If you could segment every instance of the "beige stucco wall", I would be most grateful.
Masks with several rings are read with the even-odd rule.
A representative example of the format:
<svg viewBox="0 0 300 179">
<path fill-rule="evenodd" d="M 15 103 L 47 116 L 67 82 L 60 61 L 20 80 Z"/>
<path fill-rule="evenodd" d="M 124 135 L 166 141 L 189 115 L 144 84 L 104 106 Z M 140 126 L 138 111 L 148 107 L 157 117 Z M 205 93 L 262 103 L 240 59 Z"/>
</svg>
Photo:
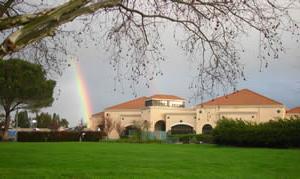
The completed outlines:
<svg viewBox="0 0 300 179">
<path fill-rule="evenodd" d="M 122 127 L 123 126 L 126 127 L 132 124 L 134 120 L 141 120 L 141 110 L 108 110 L 104 112 L 104 117 L 108 117 L 112 119 L 114 123 L 121 122 Z M 90 128 L 93 130 L 97 130 L 97 127 L 100 123 L 102 119 L 102 116 L 96 115 L 95 115 L 90 118 Z M 119 137 L 118 134 L 115 129 L 109 134 L 108 138 L 117 138 Z"/>
<path fill-rule="evenodd" d="M 155 123 L 161 120 L 165 121 L 166 125 L 166 132 L 170 130 L 172 126 L 180 124 L 184 124 L 193 127 L 196 133 L 202 133 L 202 129 L 204 125 L 208 124 L 215 128 L 217 121 L 223 117 L 235 119 L 239 119 L 256 122 L 266 122 L 277 117 L 284 118 L 286 113 L 284 105 L 269 105 L 271 106 L 264 105 L 260 106 L 258 105 L 254 106 L 244 105 L 226 106 L 222 106 L 209 106 L 190 108 L 164 107 L 160 106 L 156 106 L 146 107 L 142 109 L 128 110 L 108 110 L 104 112 L 104 116 L 108 117 L 114 120 L 115 123 L 121 121 L 122 126 L 126 127 L 133 124 L 133 121 L 146 120 L 150 123 L 149 131 L 154 131 Z M 118 135 L 115 130 L 108 136 L 111 138 L 118 138 Z M 97 126 L 96 122 L 100 120 L 95 118 L 92 126 Z"/>
<path fill-rule="evenodd" d="M 141 120 L 141 110 L 109 110 L 104 112 L 105 117 L 108 117 L 112 119 L 116 122 L 121 121 L 121 124 L 126 127 L 127 126 L 131 125 L 134 120 Z"/>
<path fill-rule="evenodd" d="M 91 116 L 88 128 L 90 128 L 92 130 L 97 130 L 97 126 L 101 123 L 100 122 L 102 119 L 103 118 L 102 115 L 95 115 Z"/>
<path fill-rule="evenodd" d="M 139 120 L 145 121 L 145 120 L 149 121 L 150 125 L 149 131 L 154 131 L 154 129 L 155 123 L 161 120 L 166 121 L 170 127 L 176 123 L 178 123 L 181 121 L 193 125 L 194 125 L 195 121 L 194 116 L 196 116 L 194 111 L 195 110 L 186 108 L 166 107 L 148 107 L 138 110 L 115 110 L 105 111 L 105 116 L 109 116 L 111 118 L 115 121 L 121 121 L 121 124 L 125 127 L 132 125 L 134 120 L 138 121 Z M 166 115 L 170 116 L 170 119 L 167 119 Z"/>
<path fill-rule="evenodd" d="M 174 125 L 175 123 L 179 123 L 181 119 L 183 121 L 181 122 L 187 123 L 191 125 L 195 125 L 194 124 L 195 119 L 193 119 L 193 116 L 195 116 L 195 111 L 191 109 L 185 108 L 167 107 L 151 106 L 153 107 L 149 107 L 145 110 L 146 114 L 144 115 L 145 119 L 144 117 L 145 120 L 149 120 L 151 124 L 150 130 L 153 131 L 154 131 L 154 129 L 155 123 L 161 120 L 165 121 L 166 123 L 166 131 L 168 131 L 170 127 Z M 168 115 L 169 119 L 167 117 Z"/>
<path fill-rule="evenodd" d="M 166 115 L 166 131 L 170 131 L 173 126 L 180 125 L 187 125 L 193 127 L 195 131 L 197 121 L 196 120 L 196 113 L 194 112 L 192 113 L 184 113 L 170 114 Z"/>
<path fill-rule="evenodd" d="M 126 109 L 122 110 L 108 110 L 104 112 L 104 116 L 107 117 L 111 118 L 115 123 L 120 122 L 123 127 L 126 127 L 132 125 L 134 120 L 135 121 L 142 120 L 141 115 L 141 110 L 137 109 L 131 110 L 133 109 Z M 115 129 L 107 136 L 112 139 L 117 138 L 119 138 L 119 136 Z"/>
<path fill-rule="evenodd" d="M 162 120 L 166 122 L 166 131 L 170 130 L 172 126 L 179 124 L 186 124 L 192 126 L 194 129 L 196 125 L 196 114 L 194 109 L 183 108 L 171 107 L 146 107 L 146 108 L 134 110 L 108 110 L 104 112 L 104 116 L 113 119 L 114 122 L 118 122 L 121 121 L 121 126 L 126 127 L 132 125 L 134 121 L 139 121 L 139 120 L 143 121 L 147 120 L 150 124 L 149 131 L 154 131 L 154 127 L 156 122 Z M 101 119 L 98 119 L 92 116 L 91 121 L 91 129 L 95 130 Z M 109 136 L 109 138 L 117 138 L 118 135 L 114 129 Z"/>
<path fill-rule="evenodd" d="M 295 117 L 300 117 L 300 113 L 287 113 L 286 116 L 286 118 Z"/>
<path fill-rule="evenodd" d="M 202 131 L 202 127 L 206 124 L 210 124 L 214 127 L 219 119 L 223 118 L 222 117 L 234 119 L 239 119 L 256 122 L 258 123 L 261 122 L 266 122 L 273 119 L 280 117 L 281 118 L 285 117 L 285 113 L 286 113 L 285 109 L 283 105 L 275 105 L 271 106 L 265 105 L 259 105 L 255 106 L 243 105 L 228 106 L 222 105 L 224 106 L 210 106 L 198 107 L 197 110 L 197 119 L 199 122 L 197 127 L 198 127 L 197 131 Z"/>
</svg>

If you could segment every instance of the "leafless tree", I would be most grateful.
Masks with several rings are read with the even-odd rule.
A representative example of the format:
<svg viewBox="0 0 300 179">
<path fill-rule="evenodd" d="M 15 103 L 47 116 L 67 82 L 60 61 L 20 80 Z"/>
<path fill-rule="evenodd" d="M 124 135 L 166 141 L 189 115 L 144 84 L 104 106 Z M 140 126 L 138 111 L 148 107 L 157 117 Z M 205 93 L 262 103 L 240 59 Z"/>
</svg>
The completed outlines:
<svg viewBox="0 0 300 179">
<path fill-rule="evenodd" d="M 108 117 L 104 117 L 100 122 L 100 124 L 98 126 L 100 129 L 102 131 L 108 136 L 114 128 L 115 126 L 115 124 L 112 119 Z"/>
<path fill-rule="evenodd" d="M 150 122 L 146 120 L 143 121 L 139 120 L 134 120 L 133 122 L 133 126 L 137 129 L 141 131 L 143 131 L 147 132 L 151 126 Z"/>
<path fill-rule="evenodd" d="M 93 27 L 98 27 L 96 33 L 104 32 L 102 37 L 90 37 L 96 44 L 103 43 L 111 55 L 111 64 L 117 73 L 115 80 L 118 81 L 123 79 L 132 81 L 132 88 L 139 83 L 142 79 L 146 79 L 146 87 L 154 77 L 163 74 L 159 67 L 160 62 L 165 60 L 162 54 L 164 48 L 161 39 L 161 29 L 167 26 L 174 26 L 174 38 L 177 43 L 194 63 L 197 69 L 197 73 L 191 83 L 190 88 L 195 90 L 195 96 L 211 91 L 217 86 L 235 85 L 236 81 L 241 78 L 245 78 L 240 60 L 241 54 L 244 50 L 238 41 L 238 37 L 245 35 L 249 32 L 257 32 L 261 35 L 258 44 L 261 50 L 258 56 L 267 66 L 269 59 L 278 58 L 279 53 L 284 52 L 284 45 L 282 39 L 282 32 L 287 32 L 299 37 L 299 27 L 290 14 L 292 9 L 299 8 L 299 0 L 284 0 L 280 1 L 272 0 L 151 0 L 144 1 L 132 0 L 64 0 L 47 4 L 43 1 L 1 0 L 0 5 L 0 29 L 1 33 L 0 58 L 8 59 L 12 56 L 23 56 L 56 70 L 64 63 L 69 51 L 65 48 L 70 39 L 79 45 L 83 44 L 87 34 L 96 34 Z M 77 23 L 82 24 L 82 28 L 75 29 L 67 26 L 76 19 Z"/>
<path fill-rule="evenodd" d="M 123 133 L 125 129 L 123 125 L 122 126 L 121 121 L 119 121 L 115 123 L 115 128 L 119 136 L 121 136 Z"/>
</svg>

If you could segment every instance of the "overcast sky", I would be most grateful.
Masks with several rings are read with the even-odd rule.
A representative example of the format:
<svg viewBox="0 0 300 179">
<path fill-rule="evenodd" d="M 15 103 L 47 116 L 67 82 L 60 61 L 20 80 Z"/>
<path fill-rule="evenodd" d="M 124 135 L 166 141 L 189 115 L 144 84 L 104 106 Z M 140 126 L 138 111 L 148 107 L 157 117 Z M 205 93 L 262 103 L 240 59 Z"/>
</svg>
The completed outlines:
<svg viewBox="0 0 300 179">
<path fill-rule="evenodd" d="M 247 37 L 243 38 L 241 42 L 246 50 L 242 55 L 241 62 L 245 67 L 246 81 L 240 80 L 238 84 L 238 89 L 247 88 L 262 94 L 285 104 L 288 109 L 300 105 L 300 44 L 298 44 L 289 36 L 284 36 L 286 45 L 286 54 L 281 55 L 278 59 L 271 62 L 269 67 L 260 72 L 260 62 L 257 58 L 258 54 L 258 39 L 256 35 L 250 35 Z M 82 48 L 76 53 L 87 87 L 89 96 L 92 106 L 93 113 L 100 112 L 106 107 L 120 103 L 134 98 L 130 89 L 128 89 L 127 81 L 123 81 L 123 89 L 119 87 L 114 91 L 115 84 L 113 79 L 115 74 L 109 62 L 109 58 L 101 48 L 92 46 L 88 48 Z M 173 94 L 188 99 L 193 95 L 193 91 L 189 90 L 188 86 L 192 79 L 193 75 L 191 71 L 193 64 L 187 61 L 187 57 L 183 53 L 175 44 L 171 36 L 172 29 L 167 29 L 162 35 L 166 49 L 163 55 L 166 57 L 166 61 L 160 66 L 164 74 L 162 77 L 157 77 L 151 84 L 150 89 L 143 86 L 139 87 L 137 91 L 138 96 L 148 96 L 156 93 Z M 60 91 L 58 98 L 50 108 L 44 109 L 44 111 L 55 112 L 59 114 L 70 122 L 71 126 L 77 125 L 83 116 L 83 111 L 76 83 L 75 69 L 71 66 L 65 70 L 63 74 L 57 81 L 56 94 Z M 192 100 L 188 106 L 192 106 L 202 101 Z M 206 100 L 210 99 L 210 96 L 206 96 Z M 221 93 L 218 95 L 225 95 Z"/>
</svg>

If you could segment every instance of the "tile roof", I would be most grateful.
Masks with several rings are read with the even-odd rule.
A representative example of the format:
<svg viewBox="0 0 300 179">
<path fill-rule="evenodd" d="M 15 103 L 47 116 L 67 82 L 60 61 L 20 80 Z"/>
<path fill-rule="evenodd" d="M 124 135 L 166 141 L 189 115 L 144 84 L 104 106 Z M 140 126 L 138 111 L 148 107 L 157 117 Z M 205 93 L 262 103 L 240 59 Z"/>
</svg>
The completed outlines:
<svg viewBox="0 0 300 179">
<path fill-rule="evenodd" d="M 300 106 L 298 107 L 296 107 L 291 109 L 286 112 L 288 113 L 300 113 Z"/>
<path fill-rule="evenodd" d="M 148 98 L 157 99 L 164 99 L 179 100 L 185 100 L 183 98 L 173 95 L 167 95 L 161 94 L 157 94 L 152 96 L 151 96 Z"/>
<path fill-rule="evenodd" d="M 198 105 L 204 106 L 207 105 L 282 105 L 282 103 L 276 101 L 264 96 L 252 91 L 248 89 L 242 89 L 227 95 L 219 97 L 216 98 Z"/>
<path fill-rule="evenodd" d="M 99 112 L 91 115 L 93 116 L 91 117 L 104 116 L 104 112 Z"/>
<path fill-rule="evenodd" d="M 145 107 L 145 100 L 148 98 L 144 96 L 142 97 L 140 97 L 126 102 L 122 103 L 106 108 L 106 110 L 119 109 L 139 109 Z"/>
<path fill-rule="evenodd" d="M 158 94 L 148 97 L 145 96 L 134 99 L 129 101 L 112 106 L 105 109 L 105 110 L 122 109 L 139 109 L 145 107 L 145 101 L 148 99 L 163 99 L 180 100 L 184 100 L 184 99 L 177 96 L 171 95 L 169 95 Z"/>
</svg>

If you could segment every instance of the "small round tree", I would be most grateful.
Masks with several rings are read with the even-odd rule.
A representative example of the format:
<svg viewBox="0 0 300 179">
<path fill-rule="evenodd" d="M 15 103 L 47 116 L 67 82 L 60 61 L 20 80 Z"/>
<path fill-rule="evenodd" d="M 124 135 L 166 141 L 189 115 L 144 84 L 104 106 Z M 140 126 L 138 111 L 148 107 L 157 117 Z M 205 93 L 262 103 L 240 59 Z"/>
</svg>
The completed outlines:
<svg viewBox="0 0 300 179">
<path fill-rule="evenodd" d="M 45 72 L 40 65 L 34 64 L 18 59 L 12 59 L 8 60 L 0 60 L 0 105 L 2 106 L 5 113 L 4 128 L 2 133 L 4 141 L 7 138 L 8 130 L 10 123 L 10 116 L 11 112 L 17 109 L 36 109 L 48 106 L 52 104 L 53 100 L 53 92 L 56 82 L 52 80 L 48 80 Z"/>
</svg>

